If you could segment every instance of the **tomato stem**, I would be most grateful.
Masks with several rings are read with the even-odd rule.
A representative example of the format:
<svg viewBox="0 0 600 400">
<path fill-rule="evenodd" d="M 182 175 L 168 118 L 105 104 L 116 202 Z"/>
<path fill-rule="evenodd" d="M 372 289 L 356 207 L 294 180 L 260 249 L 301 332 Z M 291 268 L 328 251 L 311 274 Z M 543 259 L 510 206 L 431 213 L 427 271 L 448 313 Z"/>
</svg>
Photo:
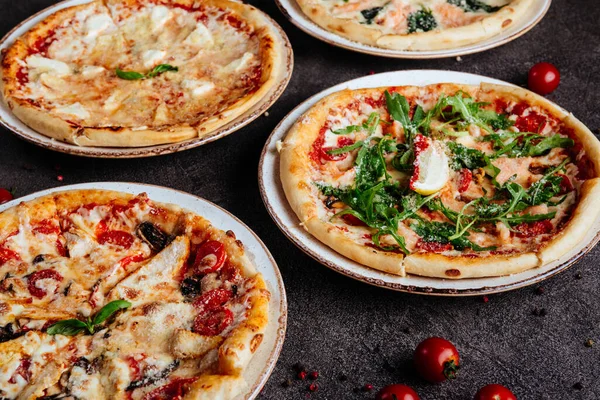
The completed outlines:
<svg viewBox="0 0 600 400">
<path fill-rule="evenodd" d="M 461 367 L 457 364 L 456 364 L 455 360 L 451 360 L 449 361 L 444 362 L 444 370 L 443 372 L 445 377 L 449 380 L 455 379 L 456 377 L 457 370 Z"/>
</svg>

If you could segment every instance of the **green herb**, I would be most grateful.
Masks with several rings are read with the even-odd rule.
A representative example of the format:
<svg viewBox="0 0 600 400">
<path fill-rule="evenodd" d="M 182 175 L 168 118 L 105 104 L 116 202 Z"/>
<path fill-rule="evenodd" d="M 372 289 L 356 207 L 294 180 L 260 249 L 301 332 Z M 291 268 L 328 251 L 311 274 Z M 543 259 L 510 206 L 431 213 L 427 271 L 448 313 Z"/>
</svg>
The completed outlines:
<svg viewBox="0 0 600 400">
<path fill-rule="evenodd" d="M 143 74 L 135 71 L 124 71 L 118 68 L 116 70 L 116 75 L 120 78 L 126 80 L 140 80 L 144 79 L 153 78 L 165 72 L 171 71 L 176 72 L 180 69 L 179 68 L 168 64 L 160 64 L 147 73 Z"/>
<path fill-rule="evenodd" d="M 452 156 L 451 167 L 456 170 L 459 170 L 463 168 L 467 168 L 471 170 L 484 167 L 487 165 L 485 153 L 481 152 L 480 150 L 468 148 L 461 144 L 454 142 L 448 142 L 447 145 L 453 154 Z"/>
<path fill-rule="evenodd" d="M 455 232 L 455 227 L 448 223 L 429 221 L 419 221 L 419 222 L 412 224 L 411 227 L 421 238 L 424 242 L 433 242 L 445 244 L 450 243 L 457 250 L 464 250 L 465 248 L 469 248 L 475 251 L 487 251 L 494 250 L 496 247 L 482 247 L 472 242 L 467 239 L 468 234 L 455 238 L 451 238 Z"/>
<path fill-rule="evenodd" d="M 564 177 L 556 175 L 557 172 L 561 171 L 570 160 L 566 158 L 562 163 L 548 172 L 539 180 L 533 184 L 532 184 L 527 193 L 527 200 L 528 204 L 533 206 L 548 202 L 552 198 L 559 194 L 562 190 L 560 185 Z"/>
<path fill-rule="evenodd" d="M 438 26 L 437 22 L 431 10 L 423 7 L 419 10 L 410 14 L 408 17 L 408 33 L 422 32 L 426 32 L 430 31 L 434 29 Z"/>
<path fill-rule="evenodd" d="M 376 7 L 364 10 L 361 11 L 362 16 L 364 17 L 367 24 L 371 24 L 377 15 L 384 7 L 380 7 Z"/>
<path fill-rule="evenodd" d="M 568 148 L 573 146 L 574 142 L 572 139 L 557 135 L 547 137 L 536 133 L 526 132 L 518 132 L 503 131 L 484 136 L 481 140 L 494 142 L 495 153 L 489 157 L 493 158 L 497 158 L 503 155 L 510 157 L 516 157 L 539 156 L 545 154 L 554 148 Z"/>
<path fill-rule="evenodd" d="M 479 0 L 447 0 L 448 3 L 457 6 L 461 8 L 467 12 L 474 12 L 482 10 L 488 13 L 496 12 L 502 8 L 502 7 L 491 6 Z"/>
<path fill-rule="evenodd" d="M 370 140 L 370 136 L 371 136 L 375 133 L 376 129 L 380 122 L 380 117 L 378 113 L 372 112 L 366 122 L 359 126 L 357 125 L 350 125 L 345 128 L 332 131 L 335 134 L 347 134 L 363 130 L 367 130 L 369 137 L 364 141 L 358 141 L 350 145 L 340 148 L 330 150 L 326 153 L 333 155 L 337 155 L 352 151 L 361 147 Z"/>
<path fill-rule="evenodd" d="M 67 336 L 73 336 L 83 331 L 87 330 L 90 334 L 94 334 L 96 327 L 104 322 L 112 315 L 119 310 L 129 308 L 132 303 L 122 300 L 115 300 L 106 305 L 95 315 L 93 319 L 89 318 L 87 321 L 83 321 L 76 319 L 71 319 L 60 321 L 52 325 L 47 330 L 48 335 L 54 335 L 59 334 Z"/>
</svg>

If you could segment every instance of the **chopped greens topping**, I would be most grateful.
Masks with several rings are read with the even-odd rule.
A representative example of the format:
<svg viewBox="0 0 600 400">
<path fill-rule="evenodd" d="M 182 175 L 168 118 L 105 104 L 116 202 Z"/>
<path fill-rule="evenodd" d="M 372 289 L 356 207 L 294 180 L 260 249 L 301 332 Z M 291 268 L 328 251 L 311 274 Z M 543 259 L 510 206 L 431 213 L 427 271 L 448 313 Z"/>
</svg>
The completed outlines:
<svg viewBox="0 0 600 400">
<path fill-rule="evenodd" d="M 431 10 L 423 7 L 422 9 L 412 13 L 408 17 L 408 33 L 423 32 L 427 32 L 437 28 L 438 24 Z"/>
<path fill-rule="evenodd" d="M 362 16 L 364 17 L 367 24 L 371 24 L 380 11 L 385 7 L 382 6 L 380 7 L 376 7 L 364 10 L 361 11 Z"/>
<path fill-rule="evenodd" d="M 479 0 L 447 0 L 448 3 L 457 6 L 461 8 L 467 12 L 472 12 L 483 11 L 489 13 L 495 12 L 501 9 L 503 7 L 491 6 Z"/>
<path fill-rule="evenodd" d="M 163 73 L 170 71 L 177 72 L 180 68 L 166 64 L 160 64 L 152 69 L 152 70 L 145 74 L 139 72 L 133 71 L 124 71 L 118 68 L 116 70 L 116 75 L 120 78 L 126 80 L 141 80 L 146 79 L 153 78 Z"/>
<path fill-rule="evenodd" d="M 101 325 L 103 323 L 116 312 L 120 310 L 129 308 L 132 304 L 130 302 L 123 300 L 116 300 L 107 304 L 99 310 L 92 320 L 89 316 L 86 321 L 75 319 L 62 320 L 53 324 L 46 330 L 49 335 L 57 335 L 74 336 L 83 331 L 87 330 L 89 334 L 94 334 L 97 326 Z"/>
<path fill-rule="evenodd" d="M 427 111 L 420 105 L 411 106 L 407 98 L 400 94 L 384 92 L 390 122 L 384 114 L 373 112 L 361 125 L 351 125 L 332 131 L 336 135 L 357 134 L 365 138 L 350 145 L 327 151 L 334 156 L 355 151 L 354 168 L 354 182 L 344 187 L 335 187 L 322 183 L 315 183 L 320 193 L 328 198 L 327 205 L 340 201 L 346 206 L 334 215 L 331 219 L 342 218 L 349 214 L 369 229 L 373 244 L 382 250 L 409 253 L 404 237 L 399 234 L 399 224 L 404 224 L 415 232 L 423 242 L 432 242 L 451 245 L 454 250 L 491 251 L 497 248 L 480 246 L 474 232 L 491 232 L 499 222 L 512 230 L 518 225 L 553 219 L 557 213 L 553 210 L 543 213 L 528 214 L 527 208 L 544 204 L 550 207 L 560 205 L 567 197 L 563 190 L 564 170 L 570 159 L 564 159 L 559 165 L 547 168 L 541 178 L 526 188 L 517 183 L 515 175 L 501 184 L 495 180 L 502 170 L 491 162 L 500 158 L 536 157 L 546 155 L 551 149 L 573 147 L 574 140 L 557 134 L 547 135 L 530 132 L 516 132 L 508 115 L 494 112 L 487 103 L 478 102 L 466 93 L 460 91 L 452 96 L 441 96 L 435 105 Z M 427 196 L 420 195 L 409 188 L 408 181 L 415 168 L 415 138 L 419 133 L 445 142 L 454 171 L 480 169 L 477 179 L 483 179 L 486 174 L 493 185 L 490 194 L 482 185 L 483 195 L 472 200 L 461 200 L 464 205 L 460 211 L 446 206 L 438 193 Z M 485 151 L 459 143 L 456 138 L 470 135 L 473 126 L 480 128 L 480 136 L 473 137 L 474 143 L 486 142 Z M 379 133 L 377 129 L 381 124 L 389 124 L 395 120 L 401 125 L 403 135 L 396 137 Z M 431 212 L 440 212 L 443 220 L 431 221 L 423 216 Z"/>
</svg>

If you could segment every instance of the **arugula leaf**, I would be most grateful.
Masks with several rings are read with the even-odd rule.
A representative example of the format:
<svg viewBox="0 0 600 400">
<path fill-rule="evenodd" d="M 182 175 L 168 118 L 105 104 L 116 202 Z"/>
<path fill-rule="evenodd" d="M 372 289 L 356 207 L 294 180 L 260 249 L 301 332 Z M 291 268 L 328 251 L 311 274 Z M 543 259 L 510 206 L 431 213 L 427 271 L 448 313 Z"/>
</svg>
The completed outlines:
<svg viewBox="0 0 600 400">
<path fill-rule="evenodd" d="M 363 17 L 364 17 L 367 24 L 371 24 L 377 15 L 384 7 L 382 6 L 380 7 L 376 7 L 368 9 L 362 10 L 361 13 Z"/>
<path fill-rule="evenodd" d="M 70 319 L 66 320 L 60 321 L 52 325 L 46 330 L 49 335 L 54 335 L 59 334 L 67 336 L 73 336 L 88 328 L 88 324 L 84 322 L 77 319 Z"/>
<path fill-rule="evenodd" d="M 73 336 L 85 330 L 87 330 L 90 334 L 94 334 L 95 330 L 95 327 L 101 324 L 118 310 L 129 308 L 132 304 L 130 302 L 122 300 L 115 300 L 102 307 L 92 320 L 88 317 L 88 321 L 83 321 L 76 319 L 72 319 L 60 321 L 52 325 L 47 330 L 48 335 L 54 335 L 59 334 L 67 336 Z"/>
<path fill-rule="evenodd" d="M 408 33 L 421 32 L 427 32 L 437 28 L 438 24 L 434 16 L 433 15 L 432 10 L 422 7 L 421 10 L 411 13 L 408 17 Z"/>
<path fill-rule="evenodd" d="M 547 137 L 543 139 L 538 143 L 530 147 L 527 152 L 527 155 L 532 156 L 537 156 L 541 155 L 554 148 L 566 148 L 574 146 L 574 142 L 572 139 L 563 137 L 559 135 L 552 135 L 554 136 Z"/>
<path fill-rule="evenodd" d="M 455 227 L 449 223 L 430 221 L 420 221 L 410 226 L 421 238 L 424 242 L 435 242 L 444 244 L 449 243 L 456 249 L 460 251 L 469 248 L 475 251 L 487 251 L 494 250 L 496 247 L 482 247 L 470 241 L 466 238 L 467 234 L 458 238 L 450 239 L 455 232 Z"/>
<path fill-rule="evenodd" d="M 452 151 L 453 155 L 451 163 L 451 167 L 456 170 L 459 170 L 463 168 L 467 168 L 471 170 L 484 167 L 487 165 L 485 153 L 481 152 L 480 150 L 468 148 L 461 144 L 451 141 L 447 143 L 448 148 Z"/>
<path fill-rule="evenodd" d="M 562 163 L 548 172 L 539 180 L 533 184 L 531 186 L 527 192 L 527 203 L 533 206 L 548 202 L 552 198 L 559 194 L 561 190 L 561 183 L 563 178 L 555 174 L 563 169 L 566 164 L 571 160 L 565 159 Z"/>
<path fill-rule="evenodd" d="M 116 300 L 107 304 L 99 310 L 93 319 L 92 324 L 97 325 L 101 324 L 113 314 L 117 311 L 122 309 L 126 309 L 131 307 L 131 303 L 127 301 L 123 300 Z"/>
<path fill-rule="evenodd" d="M 482 10 L 488 13 L 496 12 L 503 7 L 491 6 L 479 0 L 447 0 L 448 3 L 457 6 L 461 8 L 467 12 L 474 12 Z"/>
<path fill-rule="evenodd" d="M 116 75 L 120 78 L 126 80 L 141 80 L 155 77 L 165 72 L 172 71 L 177 72 L 180 68 L 167 64 L 160 64 L 147 73 L 143 74 L 135 71 L 124 71 L 118 68 L 116 70 Z"/>
</svg>

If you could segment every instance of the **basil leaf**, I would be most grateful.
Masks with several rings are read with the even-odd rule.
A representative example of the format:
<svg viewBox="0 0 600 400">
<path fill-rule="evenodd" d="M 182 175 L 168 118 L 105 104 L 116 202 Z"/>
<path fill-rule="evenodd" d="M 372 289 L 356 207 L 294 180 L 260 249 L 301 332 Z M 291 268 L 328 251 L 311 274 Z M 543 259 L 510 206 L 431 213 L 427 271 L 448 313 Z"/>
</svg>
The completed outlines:
<svg viewBox="0 0 600 400">
<path fill-rule="evenodd" d="M 73 336 L 88 328 L 88 324 L 84 322 L 77 319 L 70 319 L 66 320 L 60 321 L 52 325 L 46 330 L 49 335 L 54 335 L 59 334 L 67 336 Z"/>
<path fill-rule="evenodd" d="M 118 68 L 116 70 L 116 75 L 120 78 L 126 80 L 140 80 L 145 78 L 145 75 L 138 72 L 132 71 L 124 71 Z"/>
<path fill-rule="evenodd" d="M 179 68 L 168 64 L 160 64 L 147 74 L 147 78 L 152 78 L 157 76 L 163 73 L 171 71 L 175 72 L 179 72 Z"/>
<path fill-rule="evenodd" d="M 116 300 L 107 304 L 103 307 L 99 311 L 95 316 L 92 322 L 92 325 L 98 325 L 102 323 L 118 310 L 130 308 L 131 304 L 130 302 L 123 300 Z"/>
</svg>

